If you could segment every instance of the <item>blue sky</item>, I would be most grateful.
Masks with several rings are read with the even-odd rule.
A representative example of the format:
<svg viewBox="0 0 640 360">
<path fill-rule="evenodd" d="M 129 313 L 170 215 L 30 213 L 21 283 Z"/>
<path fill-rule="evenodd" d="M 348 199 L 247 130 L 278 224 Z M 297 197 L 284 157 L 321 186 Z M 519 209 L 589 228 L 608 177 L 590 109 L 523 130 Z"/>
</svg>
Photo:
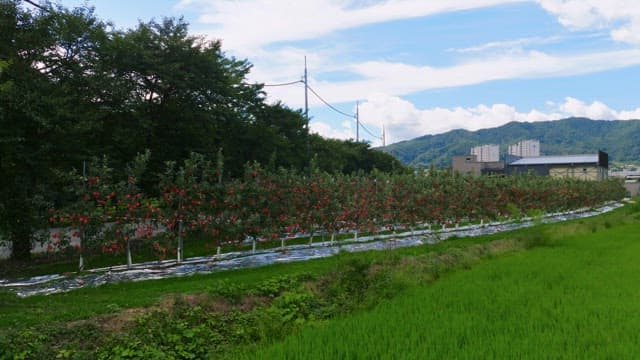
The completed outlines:
<svg viewBox="0 0 640 360">
<path fill-rule="evenodd" d="M 342 113 L 355 114 L 357 102 L 361 122 L 368 130 L 360 129 L 360 138 L 380 146 L 383 125 L 387 144 L 428 134 L 436 134 L 459 128 L 473 130 L 498 126 L 511 121 L 543 121 L 578 116 L 610 120 L 640 119 L 640 4 L 636 0 L 283 0 L 63 0 L 57 2 L 68 7 L 83 5 L 95 6 L 96 15 L 120 28 L 134 27 L 138 21 L 182 16 L 189 22 L 192 34 L 221 40 L 227 55 L 245 59 L 255 65 L 248 81 L 272 84 L 301 80 L 307 56 L 310 87 Z M 310 93 L 311 130 L 328 137 L 356 138 L 355 118 L 333 111 Z M 281 101 L 293 108 L 303 108 L 304 88 L 301 83 L 288 86 L 267 88 L 269 101 Z"/>
</svg>

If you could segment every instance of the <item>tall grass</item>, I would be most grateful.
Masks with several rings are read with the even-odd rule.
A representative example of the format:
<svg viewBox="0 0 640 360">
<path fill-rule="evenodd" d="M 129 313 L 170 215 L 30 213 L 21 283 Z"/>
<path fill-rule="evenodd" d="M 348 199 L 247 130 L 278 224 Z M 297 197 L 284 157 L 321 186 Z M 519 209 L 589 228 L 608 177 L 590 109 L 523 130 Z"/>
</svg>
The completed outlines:
<svg viewBox="0 0 640 360">
<path fill-rule="evenodd" d="M 594 222 L 604 224 L 593 231 L 571 224 L 554 228 L 552 247 L 546 246 L 481 263 L 468 271 L 457 271 L 428 286 L 419 286 L 377 306 L 373 311 L 327 322 L 316 328 L 307 328 L 279 343 L 256 349 L 243 355 L 247 358 L 274 359 L 399 359 L 572 358 L 640 359 L 640 260 L 640 224 L 605 218 Z"/>
</svg>

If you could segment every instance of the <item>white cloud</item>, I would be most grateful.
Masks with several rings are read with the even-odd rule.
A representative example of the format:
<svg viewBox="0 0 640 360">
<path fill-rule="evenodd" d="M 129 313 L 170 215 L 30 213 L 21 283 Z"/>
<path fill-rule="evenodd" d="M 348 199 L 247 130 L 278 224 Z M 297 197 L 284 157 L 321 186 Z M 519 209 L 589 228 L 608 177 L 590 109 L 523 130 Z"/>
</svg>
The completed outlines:
<svg viewBox="0 0 640 360">
<path fill-rule="evenodd" d="M 598 120 L 629 120 L 640 119 L 640 108 L 629 110 L 616 111 L 601 101 L 595 101 L 590 104 L 588 104 L 572 97 L 566 97 L 564 103 L 559 105 L 558 108 L 564 116 L 586 117 Z"/>
<path fill-rule="evenodd" d="M 387 144 L 399 141 L 406 140 L 429 134 L 437 134 L 460 128 L 472 131 L 480 129 L 500 126 L 512 121 L 525 122 L 546 121 L 572 117 L 588 117 L 593 119 L 614 120 L 640 119 L 640 108 L 627 111 L 616 111 L 600 101 L 589 103 L 570 97 L 565 98 L 563 103 L 554 103 L 548 102 L 547 105 L 553 104 L 553 108 L 543 111 L 535 109 L 525 112 L 520 112 L 514 107 L 506 104 L 480 105 L 473 107 L 467 107 L 418 109 L 414 104 L 398 97 L 381 94 L 375 94 L 360 106 L 360 112 L 363 123 L 375 129 L 381 129 L 384 123 L 387 136 Z"/>
<path fill-rule="evenodd" d="M 509 40 L 493 41 L 473 46 L 462 48 L 450 48 L 446 50 L 449 52 L 463 54 L 469 56 L 475 56 L 494 53 L 495 54 L 522 54 L 526 49 L 533 48 L 537 46 L 571 42 L 578 40 L 600 40 L 611 35 L 604 31 L 593 31 L 589 32 L 572 34 L 571 36 L 561 35 L 557 35 L 542 37 L 538 36 L 518 38 Z"/>
<path fill-rule="evenodd" d="M 256 0 L 236 1 L 204 0 L 182 0 L 175 6 L 179 9 L 192 8 L 200 12 L 199 22 L 214 26 L 211 35 L 225 39 L 225 47 L 238 51 L 245 51 L 276 42 L 309 39 L 314 38 L 337 31 L 374 23 L 380 23 L 395 20 L 419 17 L 448 12 L 493 6 L 507 3 L 520 2 L 524 0 L 449 0 L 445 1 L 399 0 L 376 1 L 362 7 L 362 2 L 351 0 L 315 0 L 293 1 Z"/>
<path fill-rule="evenodd" d="M 617 41 L 630 43 L 640 45 L 640 19 L 635 19 L 634 21 L 624 26 L 618 28 L 611 31 L 611 37 Z"/>
<path fill-rule="evenodd" d="M 561 24 L 569 29 L 578 30 L 611 28 L 611 36 L 614 40 L 631 44 L 640 45 L 640 8 L 637 0 L 538 0 L 539 4 L 547 11 L 556 16 Z"/>
<path fill-rule="evenodd" d="M 426 16 L 455 11 L 493 6 L 508 3 L 521 2 L 526 0 L 458 0 L 436 1 L 412 0 L 383 0 L 362 2 L 357 0 L 315 0 L 293 1 L 255 0 L 229 1 L 210 0 L 180 0 L 176 6 L 179 11 L 188 10 L 199 13 L 197 31 L 213 39 L 221 39 L 224 50 L 240 58 L 248 58 L 254 65 L 249 80 L 264 83 L 286 82 L 301 78 L 304 55 L 308 57 L 311 69 L 320 69 L 324 72 L 329 72 L 334 70 L 343 71 L 351 65 L 341 60 L 349 50 L 344 44 L 324 43 L 318 48 L 297 48 L 287 45 L 287 41 L 315 39 L 337 31 L 375 23 Z M 293 106 L 300 106 L 299 96 L 288 89 L 270 89 L 270 98 L 283 100 Z"/>
<path fill-rule="evenodd" d="M 478 105 L 474 107 L 465 107 L 420 109 L 400 96 L 430 89 L 466 86 L 490 81 L 510 79 L 528 79 L 579 75 L 640 65 L 640 47 L 612 51 L 601 50 L 588 53 L 565 53 L 560 55 L 535 51 L 525 51 L 525 48 L 568 40 L 562 36 L 542 36 L 490 42 L 478 46 L 452 50 L 468 56 L 467 60 L 438 67 L 376 60 L 348 62 L 346 45 L 321 43 L 311 48 L 293 48 L 286 42 L 319 38 L 335 32 L 365 25 L 524 1 L 536 2 L 568 29 L 578 31 L 599 29 L 599 35 L 608 32 L 612 40 L 640 46 L 640 7 L 637 0 L 449 0 L 445 1 L 401 0 L 360 1 L 354 0 L 315 0 L 293 1 L 255 0 L 231 1 L 209 0 L 181 0 L 177 8 L 197 10 L 200 14 L 198 29 L 207 32 L 210 37 L 223 39 L 223 48 L 235 56 L 246 57 L 255 65 L 250 77 L 252 81 L 271 83 L 287 82 L 301 78 L 303 57 L 307 54 L 311 69 L 320 69 L 324 72 L 336 71 L 350 72 L 356 80 L 344 81 L 318 81 L 312 72 L 309 84 L 333 105 L 367 99 L 360 107 L 361 119 L 377 134 L 385 123 L 389 143 L 422 135 L 445 132 L 455 128 L 474 130 L 501 125 L 510 121 L 542 121 L 574 116 L 607 119 L 640 118 L 640 109 L 617 111 L 598 101 L 588 103 L 569 97 L 561 101 L 547 101 L 542 108 L 523 112 L 508 104 Z M 281 100 L 293 107 L 302 107 L 304 103 L 303 86 L 267 87 L 270 100 Z M 338 138 L 355 138 L 355 130 L 349 123 L 334 127 L 323 121 L 311 121 L 311 130 L 324 136 Z M 320 102 L 309 93 L 310 106 L 320 106 Z"/>
<path fill-rule="evenodd" d="M 318 134 L 326 138 L 345 139 L 356 139 L 355 131 L 352 126 L 350 122 L 342 122 L 340 128 L 335 128 L 325 122 L 312 120 L 309 125 L 310 127 L 310 132 Z"/>
<path fill-rule="evenodd" d="M 591 104 L 587 104 L 577 99 L 571 97 L 567 97 L 565 102 L 558 108 L 564 113 L 579 117 L 585 117 L 593 119 L 605 119 L 610 120 L 619 118 L 618 117 L 617 113 L 605 104 L 599 101 L 595 101 Z"/>
<path fill-rule="evenodd" d="M 255 0 L 231 1 L 209 0 L 181 0 L 176 8 L 197 10 L 200 15 L 198 29 L 208 32 L 211 37 L 223 38 L 223 48 L 238 57 L 247 57 L 254 65 L 249 81 L 265 83 L 280 83 L 301 79 L 304 55 L 308 55 L 310 69 L 321 69 L 324 73 L 333 71 L 350 72 L 359 80 L 322 82 L 315 80 L 314 73 L 310 74 L 310 84 L 331 103 L 352 102 L 366 97 L 374 91 L 399 96 L 430 89 L 463 86 L 504 79 L 526 79 L 578 75 L 626 67 L 640 64 L 640 49 L 634 49 L 563 55 L 557 55 L 534 51 L 524 51 L 522 47 L 560 41 L 558 36 L 524 38 L 503 42 L 492 42 L 458 51 L 473 56 L 464 62 L 440 67 L 425 65 L 412 65 L 375 60 L 354 63 L 347 60 L 348 49 L 342 49 L 340 44 L 325 44 L 320 48 L 297 48 L 285 45 L 287 41 L 318 38 L 336 31 L 380 22 L 433 15 L 455 11 L 493 6 L 526 0 L 455 0 L 439 1 L 405 0 L 368 1 L 344 0 L 315 0 L 293 1 Z M 630 6 L 635 0 L 527 0 L 537 2 L 566 26 L 575 30 L 616 25 L 610 35 L 619 41 L 640 41 L 640 32 L 636 26 L 640 7 Z M 300 86 L 267 88 L 270 100 L 281 100 L 293 107 L 302 107 L 304 102 Z M 477 56 L 480 51 L 513 49 L 500 55 L 489 57 Z M 322 105 L 311 96 L 311 106 Z"/>
<path fill-rule="evenodd" d="M 490 106 L 483 105 L 467 108 L 460 107 L 450 108 L 443 108 L 439 107 L 428 109 L 418 109 L 414 104 L 394 96 L 376 95 L 361 105 L 361 117 L 364 123 L 380 127 L 384 124 L 387 137 L 387 143 L 391 143 L 409 139 L 428 134 L 437 134 L 460 128 L 474 131 L 483 128 L 496 127 L 511 121 L 530 121 L 549 120 L 551 115 L 534 110 L 528 113 L 518 113 L 514 107 L 503 104 L 494 104 Z"/>
<path fill-rule="evenodd" d="M 548 37 L 529 37 L 503 41 L 496 41 L 470 47 L 462 48 L 451 48 L 446 50 L 450 52 L 465 53 L 478 53 L 490 51 L 498 51 L 519 52 L 523 50 L 523 48 L 533 45 L 540 45 L 556 43 L 566 39 L 560 36 L 550 36 Z"/>
<path fill-rule="evenodd" d="M 618 121 L 619 120 L 635 120 L 640 119 L 640 108 L 635 108 L 637 109 L 624 111 L 617 112 Z"/>
<path fill-rule="evenodd" d="M 418 66 L 399 63 L 372 61 L 352 65 L 349 69 L 363 79 L 359 80 L 338 82 L 310 82 L 312 86 L 330 103 L 354 102 L 373 93 L 383 93 L 399 96 L 414 93 L 422 90 L 472 85 L 490 81 L 508 79 L 527 79 L 585 74 L 640 64 L 640 49 L 625 50 L 586 54 L 562 56 L 554 56 L 544 53 L 531 51 L 526 54 L 512 55 L 481 59 L 447 67 Z M 295 97 L 282 99 L 293 106 L 300 106 L 302 97 L 297 93 L 292 93 Z"/>
</svg>

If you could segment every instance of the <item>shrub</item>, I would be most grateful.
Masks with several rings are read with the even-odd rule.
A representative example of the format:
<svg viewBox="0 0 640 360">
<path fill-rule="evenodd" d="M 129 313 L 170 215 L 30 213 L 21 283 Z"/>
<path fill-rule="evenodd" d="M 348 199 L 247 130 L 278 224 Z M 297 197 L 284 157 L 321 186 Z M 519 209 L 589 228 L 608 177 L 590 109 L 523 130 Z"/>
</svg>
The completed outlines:
<svg viewBox="0 0 640 360">
<path fill-rule="evenodd" d="M 546 234 L 542 230 L 534 228 L 530 228 L 525 232 L 521 232 L 516 236 L 516 240 L 522 243 L 527 249 L 537 247 L 545 247 L 554 246 L 556 243 L 556 241 Z"/>
</svg>

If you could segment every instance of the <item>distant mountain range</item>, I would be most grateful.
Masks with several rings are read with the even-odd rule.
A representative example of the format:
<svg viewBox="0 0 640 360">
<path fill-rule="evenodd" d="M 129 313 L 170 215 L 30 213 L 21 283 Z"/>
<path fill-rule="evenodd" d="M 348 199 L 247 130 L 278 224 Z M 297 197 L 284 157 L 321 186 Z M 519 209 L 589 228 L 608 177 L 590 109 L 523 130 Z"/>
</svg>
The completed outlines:
<svg viewBox="0 0 640 360">
<path fill-rule="evenodd" d="M 500 144 L 501 154 L 505 154 L 508 146 L 526 139 L 536 139 L 540 141 L 541 155 L 593 154 L 600 150 L 607 152 L 611 162 L 640 163 L 640 120 L 611 121 L 582 118 L 570 118 L 561 120 L 529 123 L 511 122 L 499 127 L 475 131 L 455 130 L 436 135 L 427 135 L 410 140 L 395 143 L 380 149 L 391 154 L 407 165 L 429 167 L 432 163 L 437 167 L 450 167 L 452 156 L 469 154 L 471 147 L 487 144 Z"/>
</svg>

